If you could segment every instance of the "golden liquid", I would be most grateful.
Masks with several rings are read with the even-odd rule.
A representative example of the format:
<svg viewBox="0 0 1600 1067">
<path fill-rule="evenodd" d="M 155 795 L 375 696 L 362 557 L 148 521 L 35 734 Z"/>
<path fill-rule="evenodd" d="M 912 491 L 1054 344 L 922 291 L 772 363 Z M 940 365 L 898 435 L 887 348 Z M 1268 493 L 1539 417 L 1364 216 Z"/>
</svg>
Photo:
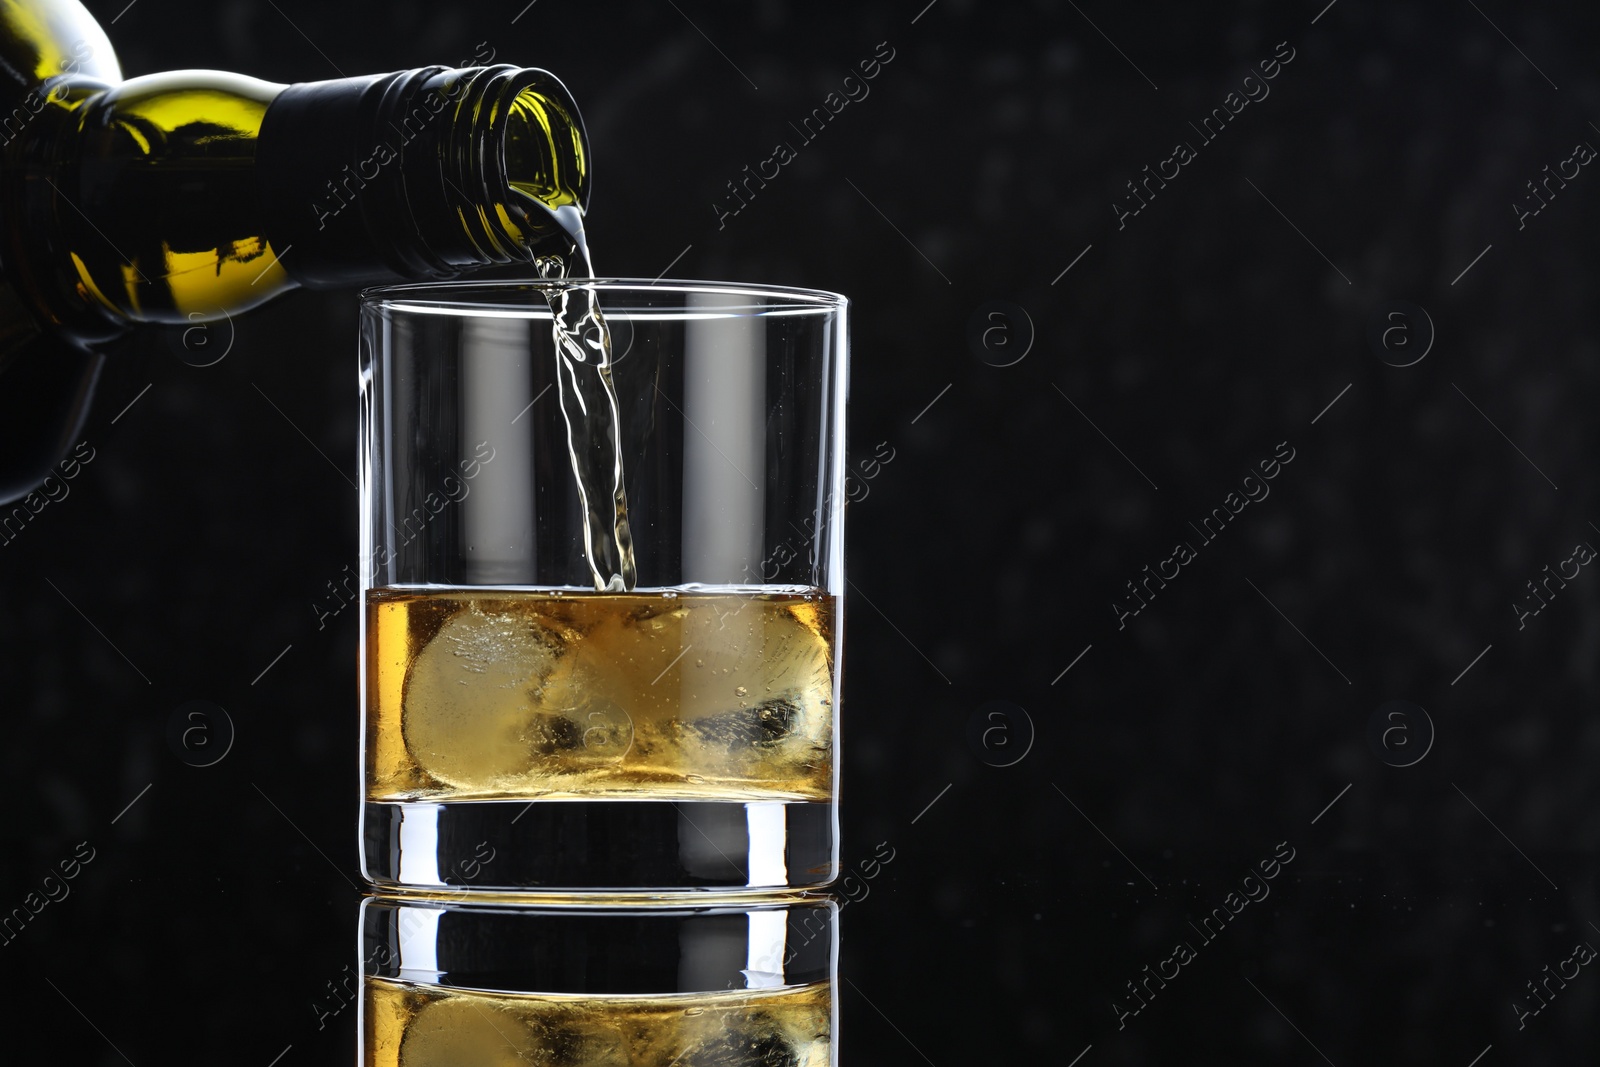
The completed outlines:
<svg viewBox="0 0 1600 1067">
<path fill-rule="evenodd" d="M 831 989 L 825 982 L 776 990 L 744 990 L 662 996 L 596 996 L 496 993 L 411 984 L 370 977 L 364 980 L 363 1064 L 367 1067 L 781 1067 L 827 1067 L 831 1062 Z"/>
<path fill-rule="evenodd" d="M 821 593 L 648 592 L 615 593 L 453 589 L 369 591 L 365 641 L 367 798 L 377 801 L 565 798 L 830 799 L 832 791 L 834 622 L 835 598 Z"/>
<path fill-rule="evenodd" d="M 118 319 L 187 323 L 253 307 L 294 287 L 263 231 L 256 205 L 254 151 L 265 112 L 281 86 L 225 72 L 180 72 L 139 78 L 100 92 L 62 92 L 53 104 L 65 111 L 91 107 L 98 116 L 77 134 L 79 164 L 49 176 L 62 200 L 55 213 L 60 232 L 56 268 L 81 302 L 96 305 Z"/>
<path fill-rule="evenodd" d="M 551 314 L 553 345 L 557 359 L 558 404 L 566 426 L 569 457 L 583 512 L 585 555 L 597 591 L 622 592 L 634 589 L 637 571 L 627 510 L 620 407 L 611 367 L 612 351 L 610 331 L 594 288 L 580 283 L 594 277 L 581 208 L 567 205 L 552 212 L 566 229 L 573 246 L 568 254 L 540 257 L 535 263 L 545 278 L 565 279 L 570 275 L 576 287 L 544 292 Z"/>
</svg>

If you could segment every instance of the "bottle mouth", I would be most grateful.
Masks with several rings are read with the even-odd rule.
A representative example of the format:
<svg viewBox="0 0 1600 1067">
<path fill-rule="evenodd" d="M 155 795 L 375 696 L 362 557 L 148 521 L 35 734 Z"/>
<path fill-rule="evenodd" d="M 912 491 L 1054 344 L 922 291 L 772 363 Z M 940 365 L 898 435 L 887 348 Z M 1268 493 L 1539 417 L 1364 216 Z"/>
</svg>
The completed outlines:
<svg viewBox="0 0 1600 1067">
<path fill-rule="evenodd" d="M 572 235 L 571 216 L 586 208 L 590 189 L 590 154 L 580 114 L 570 93 L 555 75 L 538 69 L 497 66 L 449 72 L 467 79 L 466 87 L 458 91 L 461 120 L 452 126 L 458 138 L 445 157 L 456 164 L 455 192 L 464 196 L 456 208 L 479 250 L 496 262 L 529 261 L 535 257 L 534 249 L 557 235 Z"/>
</svg>

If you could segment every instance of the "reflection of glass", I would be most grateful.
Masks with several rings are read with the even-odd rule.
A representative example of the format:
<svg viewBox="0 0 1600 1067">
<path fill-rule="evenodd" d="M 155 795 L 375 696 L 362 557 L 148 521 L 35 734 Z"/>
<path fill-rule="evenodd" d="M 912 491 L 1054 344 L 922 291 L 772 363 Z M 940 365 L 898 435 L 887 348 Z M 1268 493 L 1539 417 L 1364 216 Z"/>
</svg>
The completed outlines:
<svg viewBox="0 0 1600 1067">
<path fill-rule="evenodd" d="M 518 904 L 511 897 L 369 897 L 361 906 L 360 930 L 363 973 L 358 1035 L 360 1067 L 644 1067 L 826 1067 L 835 1063 L 837 934 L 837 904 L 816 899 L 699 907 L 604 908 L 591 906 Z"/>
<path fill-rule="evenodd" d="M 598 281 L 591 291 L 612 332 L 610 369 L 575 359 L 553 339 L 547 294 L 581 292 L 554 282 L 410 286 L 368 291 L 363 306 L 363 872 L 379 886 L 556 891 L 739 890 L 822 886 L 837 876 L 836 787 L 838 599 L 842 591 L 846 302 L 835 294 L 752 286 Z M 491 852 L 498 858 L 474 876 L 462 870 Z"/>
</svg>

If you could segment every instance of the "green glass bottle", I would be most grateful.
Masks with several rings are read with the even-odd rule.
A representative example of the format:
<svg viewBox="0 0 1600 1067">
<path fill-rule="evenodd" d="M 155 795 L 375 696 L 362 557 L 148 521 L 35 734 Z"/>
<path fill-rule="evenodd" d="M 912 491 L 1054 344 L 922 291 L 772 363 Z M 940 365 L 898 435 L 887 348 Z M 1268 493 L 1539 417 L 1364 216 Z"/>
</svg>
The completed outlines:
<svg viewBox="0 0 1600 1067">
<path fill-rule="evenodd" d="M 328 288 L 446 277 L 490 265 L 530 261 L 547 246 L 564 253 L 572 242 L 566 228 L 588 202 L 589 156 L 580 116 L 566 88 L 547 71 L 502 65 L 440 67 L 285 86 L 220 71 L 177 71 L 124 80 L 106 35 L 77 0 L 0 0 L 0 503 L 14 501 L 39 484 L 78 438 L 103 361 L 139 323 L 193 323 L 240 312 L 297 287 Z M 477 63 L 492 60 L 492 50 L 480 47 Z"/>
</svg>

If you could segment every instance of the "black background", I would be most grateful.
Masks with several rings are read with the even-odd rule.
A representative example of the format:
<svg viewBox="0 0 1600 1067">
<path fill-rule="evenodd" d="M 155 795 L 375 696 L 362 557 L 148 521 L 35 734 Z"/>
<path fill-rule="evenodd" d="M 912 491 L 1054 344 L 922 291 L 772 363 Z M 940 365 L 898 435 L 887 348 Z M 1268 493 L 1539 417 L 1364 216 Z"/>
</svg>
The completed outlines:
<svg viewBox="0 0 1600 1067">
<path fill-rule="evenodd" d="M 1587 967 L 1519 1030 L 1526 983 L 1600 937 L 1596 879 L 1600 578 L 1588 566 L 1519 630 L 1524 584 L 1600 537 L 1595 478 L 1597 174 L 1588 166 L 1519 230 L 1513 204 L 1582 142 L 1600 146 L 1599 24 L 1583 6 L 1493 2 L 1181 5 L 906 3 L 836 6 L 670 2 L 355 3 L 116 1 L 95 5 L 130 75 L 196 65 L 291 82 L 463 59 L 488 40 L 498 59 L 554 69 L 582 104 L 597 164 L 589 228 L 601 273 L 770 282 L 835 289 L 853 298 L 852 463 L 887 441 L 895 456 L 850 510 L 844 721 L 844 862 L 854 868 L 886 840 L 896 858 L 842 914 L 841 1055 L 850 1063 L 1533 1063 L 1594 1057 L 1600 977 Z M 349 1062 L 354 1009 L 318 1029 L 313 1002 L 355 957 L 356 615 L 346 608 L 318 627 L 318 604 L 355 556 L 355 295 L 297 293 L 200 336 L 154 332 L 110 370 L 86 437 L 97 457 L 0 555 L 0 648 L 5 724 L 0 910 L 10 911 L 82 840 L 97 850 L 72 887 L 0 951 L 11 1032 L 44 1034 L 51 1059 L 90 1064 L 197 1062 L 205 1049 L 244 1064 Z M 885 40 L 896 58 L 781 175 L 720 229 L 712 203 Z M 1120 630 L 1114 601 L 1284 441 L 1295 453 L 1270 487 Z M 181 763 L 166 737 L 175 709 L 195 698 L 224 706 L 238 733 L 228 757 L 206 769 Z M 1437 733 L 1420 763 L 1389 767 L 1367 731 L 1388 700 L 1422 705 Z M 1391 367 L 1367 341 L 1395 300 L 1425 307 L 1437 337 L 1421 363 Z M 1191 929 L 1282 841 L 1296 857 L 1212 944 Z M 1283 41 L 1295 57 L 1212 144 L 1190 130 Z M 1121 230 L 1112 205 L 1182 139 L 1198 156 Z M 1125 986 L 1183 941 L 1198 955 L 1135 1016 Z M 1391 743 L 1391 762 L 1427 748 L 1415 715 Z M 195 345 L 232 341 L 225 359 L 195 368 Z M 993 299 L 1022 307 L 998 320 L 974 315 Z M 1427 326 L 1413 313 L 1402 333 L 1419 352 Z M 991 699 L 1026 709 L 988 720 Z"/>
</svg>

